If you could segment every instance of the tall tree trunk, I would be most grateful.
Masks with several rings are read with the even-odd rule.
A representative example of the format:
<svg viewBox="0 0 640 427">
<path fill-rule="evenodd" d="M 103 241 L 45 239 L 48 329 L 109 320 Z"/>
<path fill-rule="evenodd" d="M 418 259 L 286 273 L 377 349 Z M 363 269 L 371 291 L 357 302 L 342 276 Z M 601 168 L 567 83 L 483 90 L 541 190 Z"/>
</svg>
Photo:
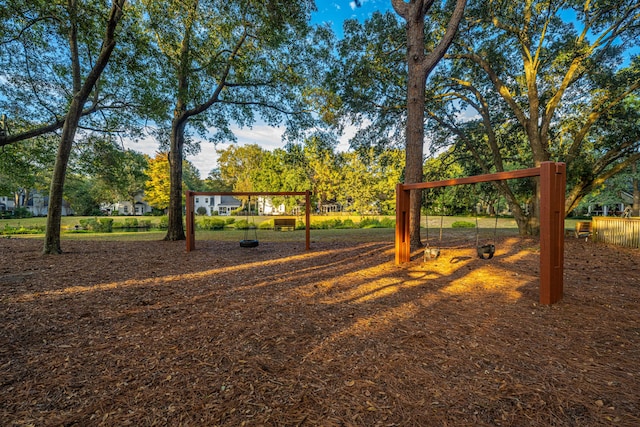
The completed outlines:
<svg viewBox="0 0 640 427">
<path fill-rule="evenodd" d="M 454 10 L 444 35 L 436 47 L 427 55 L 425 51 L 424 19 L 435 0 L 392 0 L 392 5 L 395 11 L 406 21 L 407 41 L 408 82 L 407 93 L 407 113 L 405 162 L 405 183 L 414 183 L 421 182 L 423 178 L 424 128 L 426 78 L 444 55 L 452 42 L 462 17 L 466 4 L 466 0 L 457 0 Z M 423 247 L 420 236 L 421 196 L 421 191 L 411 191 L 410 198 L 410 248 L 416 248 Z"/>
<path fill-rule="evenodd" d="M 194 20 L 193 20 L 198 8 L 198 1 L 195 1 L 192 6 L 190 18 L 187 22 L 184 35 L 181 43 L 179 60 L 180 64 L 178 71 L 177 81 L 178 85 L 177 96 L 172 125 L 170 144 L 170 151 L 168 157 L 170 169 L 170 198 L 168 210 L 168 228 L 164 241 L 177 241 L 186 239 L 182 218 L 182 185 L 184 134 L 188 118 L 185 113 L 187 109 L 187 97 L 189 86 L 190 58 L 190 42 Z"/>
<path fill-rule="evenodd" d="M 405 155 L 405 183 L 415 183 L 422 182 L 423 178 L 424 125 L 424 113 L 426 77 L 411 70 L 417 66 L 410 56 L 409 61 L 409 81 L 407 95 L 407 129 Z M 420 226 L 422 194 L 420 190 L 415 190 L 410 192 L 410 244 L 412 248 L 417 248 L 422 246 L 420 235 Z M 419 32 L 422 34 L 422 27 Z"/>
<path fill-rule="evenodd" d="M 186 240 L 182 218 L 182 212 L 183 208 L 182 201 L 182 179 L 184 136 L 184 132 L 186 125 L 186 121 L 182 116 L 178 116 L 174 121 L 172 127 L 170 152 L 168 156 L 170 171 L 170 198 L 168 212 L 168 229 L 164 240 L 171 241 Z"/>
</svg>

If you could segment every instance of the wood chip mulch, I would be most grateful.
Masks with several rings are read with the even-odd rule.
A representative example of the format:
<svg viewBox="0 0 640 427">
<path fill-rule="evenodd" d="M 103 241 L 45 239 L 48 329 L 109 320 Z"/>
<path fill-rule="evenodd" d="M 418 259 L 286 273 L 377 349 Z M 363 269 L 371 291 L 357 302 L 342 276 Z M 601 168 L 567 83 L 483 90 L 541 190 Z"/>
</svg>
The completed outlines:
<svg viewBox="0 0 640 427">
<path fill-rule="evenodd" d="M 290 243 L 265 243 L 254 249 L 240 248 L 237 242 L 198 242 L 198 250 L 186 254 L 183 242 L 112 242 L 64 241 L 62 256 L 42 256 L 40 239 L 0 239 L 0 426 L 553 426 L 639 426 L 640 417 L 640 251 L 566 238 L 564 299 L 551 307 L 538 304 L 538 241 L 504 236 L 492 261 L 479 260 L 471 247 L 444 248 L 439 259 L 424 263 L 417 254 L 409 265 L 393 265 L 393 242 L 316 242 L 309 253 Z"/>
</svg>

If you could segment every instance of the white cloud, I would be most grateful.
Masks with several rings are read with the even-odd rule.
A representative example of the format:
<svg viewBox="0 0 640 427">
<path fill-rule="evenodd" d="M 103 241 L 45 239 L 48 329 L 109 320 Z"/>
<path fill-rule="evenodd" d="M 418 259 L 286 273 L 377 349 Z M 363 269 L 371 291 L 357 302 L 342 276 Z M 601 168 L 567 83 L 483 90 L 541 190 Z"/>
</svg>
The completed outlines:
<svg viewBox="0 0 640 427">
<path fill-rule="evenodd" d="M 271 151 L 277 148 L 283 148 L 285 144 L 282 140 L 282 136 L 284 132 L 284 128 L 273 127 L 266 125 L 256 125 L 251 128 L 232 128 L 239 145 L 257 144 L 263 149 Z M 206 178 L 211 170 L 217 167 L 217 157 L 216 149 L 223 149 L 234 143 L 220 143 L 216 145 L 206 141 L 200 140 L 201 151 L 195 155 L 187 155 L 187 159 L 200 171 L 201 178 Z M 134 150 L 148 155 L 153 158 L 159 150 L 158 142 L 153 138 L 149 136 L 137 141 L 125 140 L 123 144 L 125 148 Z M 349 139 L 353 137 L 358 130 L 354 127 L 349 127 L 345 129 L 343 136 L 339 138 L 338 151 L 349 151 Z"/>
<path fill-rule="evenodd" d="M 136 141 L 125 139 L 122 144 L 125 149 L 129 149 L 149 155 L 150 157 L 154 157 L 159 150 L 159 146 L 157 141 L 153 138 L 149 136 L 148 136 Z"/>
</svg>

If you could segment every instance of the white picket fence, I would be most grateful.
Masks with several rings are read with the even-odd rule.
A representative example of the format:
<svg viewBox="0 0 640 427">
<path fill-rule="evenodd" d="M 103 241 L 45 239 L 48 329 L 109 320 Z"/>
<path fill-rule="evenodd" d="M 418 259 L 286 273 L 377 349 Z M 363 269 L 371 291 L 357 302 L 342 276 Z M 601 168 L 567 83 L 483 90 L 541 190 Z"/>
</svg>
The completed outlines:
<svg viewBox="0 0 640 427">
<path fill-rule="evenodd" d="M 609 243 L 621 246 L 633 248 L 640 248 L 640 217 L 629 218 L 607 217 L 592 217 L 592 236 L 594 241 Z"/>
</svg>

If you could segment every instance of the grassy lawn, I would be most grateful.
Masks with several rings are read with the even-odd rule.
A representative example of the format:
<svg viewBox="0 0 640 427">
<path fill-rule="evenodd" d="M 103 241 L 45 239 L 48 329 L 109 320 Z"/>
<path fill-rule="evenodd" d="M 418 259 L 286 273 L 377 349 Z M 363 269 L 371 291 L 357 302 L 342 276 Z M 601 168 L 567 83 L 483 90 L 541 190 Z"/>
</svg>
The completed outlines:
<svg viewBox="0 0 640 427">
<path fill-rule="evenodd" d="M 110 233 L 77 233 L 68 231 L 80 224 L 80 220 L 93 217 L 75 217 L 62 217 L 62 240 L 69 240 L 140 241 L 161 240 L 167 231 L 156 229 L 133 231 L 120 231 L 116 229 Z M 325 240 L 352 239 L 359 242 L 374 240 L 394 240 L 394 228 L 366 228 L 362 229 L 335 229 L 311 230 L 311 240 Z M 425 230 L 428 220 L 429 234 L 434 237 L 438 232 L 442 224 L 442 229 L 451 229 L 454 222 L 466 222 L 475 226 L 476 217 L 431 216 L 427 217 L 422 216 L 422 226 Z M 245 231 L 228 228 L 224 230 L 196 230 L 196 240 L 208 240 L 231 241 L 242 240 L 245 236 Z M 304 230 L 284 232 L 269 230 L 257 230 L 257 236 L 259 240 L 270 241 L 304 241 Z M 11 219 L 0 220 L 0 231 L 6 226 L 13 227 L 45 227 L 47 218 L 41 217 L 35 218 Z M 513 218 L 499 218 L 497 226 L 500 234 L 517 234 L 517 226 Z M 350 219 L 357 224 L 365 217 L 355 216 L 311 216 L 312 224 L 335 219 L 345 220 Z M 494 218 L 482 217 L 477 219 L 480 231 L 485 233 L 492 232 L 496 223 Z M 152 225 L 157 225 L 162 217 L 132 217 L 118 216 L 113 218 L 115 223 L 123 223 L 126 218 L 135 218 L 139 220 L 150 220 Z M 274 217 L 256 217 L 249 219 L 257 225 Z M 577 220 L 568 218 L 565 222 L 565 229 L 573 229 Z M 41 238 L 44 233 L 19 235 L 24 238 Z M 254 236 L 252 230 L 247 237 L 251 240 Z M 240 215 L 235 220 L 247 219 Z M 298 217 L 298 221 L 302 221 L 304 217 Z M 372 217 L 380 220 L 385 217 Z M 230 217 L 218 217 L 225 220 Z"/>
</svg>

